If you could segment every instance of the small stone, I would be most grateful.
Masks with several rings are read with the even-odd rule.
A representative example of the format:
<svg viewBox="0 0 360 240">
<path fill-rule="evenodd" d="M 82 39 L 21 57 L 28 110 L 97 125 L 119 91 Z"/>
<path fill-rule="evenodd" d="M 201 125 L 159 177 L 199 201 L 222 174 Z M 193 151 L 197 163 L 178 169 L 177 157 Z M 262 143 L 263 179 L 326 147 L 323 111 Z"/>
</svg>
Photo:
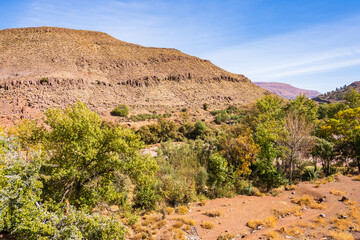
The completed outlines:
<svg viewBox="0 0 360 240">
<path fill-rule="evenodd" d="M 289 236 L 286 236 L 286 239 L 291 239 L 293 237 Z"/>
<path fill-rule="evenodd" d="M 325 218 L 325 214 L 321 213 L 319 216 L 319 218 Z"/>
<path fill-rule="evenodd" d="M 323 198 L 321 198 L 317 201 L 320 203 L 324 202 L 326 200 Z"/>
<path fill-rule="evenodd" d="M 348 201 L 349 199 L 349 197 L 345 196 L 344 196 L 339 200 L 343 202 L 345 201 Z"/>
<path fill-rule="evenodd" d="M 347 219 L 347 216 L 343 215 L 339 215 L 341 216 L 338 218 L 343 219 Z"/>
<path fill-rule="evenodd" d="M 232 211 L 232 209 L 229 210 Z"/>
<path fill-rule="evenodd" d="M 264 225 L 259 225 L 256 229 L 256 230 L 260 230 L 263 226 Z"/>
</svg>

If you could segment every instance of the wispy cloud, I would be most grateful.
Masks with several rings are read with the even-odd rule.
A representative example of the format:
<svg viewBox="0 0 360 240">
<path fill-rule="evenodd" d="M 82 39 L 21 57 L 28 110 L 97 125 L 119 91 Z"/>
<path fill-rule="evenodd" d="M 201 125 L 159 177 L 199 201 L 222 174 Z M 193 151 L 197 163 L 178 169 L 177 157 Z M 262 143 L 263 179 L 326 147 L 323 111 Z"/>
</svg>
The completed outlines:
<svg viewBox="0 0 360 240">
<path fill-rule="evenodd" d="M 329 72 L 349 67 L 360 66 L 360 25 L 360 17 L 354 17 L 340 21 L 316 26 L 302 30 L 270 37 L 257 41 L 222 49 L 212 53 L 208 53 L 207 57 L 213 59 L 215 63 L 233 72 L 244 73 L 255 81 L 285 81 L 294 77 L 305 76 L 318 73 Z M 324 81 L 324 85 L 329 84 Z"/>
</svg>

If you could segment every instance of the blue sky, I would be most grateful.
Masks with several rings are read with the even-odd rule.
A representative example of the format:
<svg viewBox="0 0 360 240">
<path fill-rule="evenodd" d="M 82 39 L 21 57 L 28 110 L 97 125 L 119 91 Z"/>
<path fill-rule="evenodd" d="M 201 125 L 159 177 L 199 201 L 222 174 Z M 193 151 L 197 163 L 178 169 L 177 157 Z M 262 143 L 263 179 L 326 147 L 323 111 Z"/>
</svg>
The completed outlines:
<svg viewBox="0 0 360 240">
<path fill-rule="evenodd" d="M 84 0 L 0 0 L 0 29 L 20 27 L 47 26 L 55 26 L 79 29 L 103 31 L 121 40 L 148 46 L 176 48 L 188 54 L 207 59 L 228 71 L 244 74 L 254 81 L 267 81 L 286 82 L 298 87 L 326 92 L 354 81 L 360 81 L 360 0 L 218 0 L 198 1 L 182 0 L 157 0 L 153 1 L 139 0 L 106 0 L 100 1 Z"/>
</svg>

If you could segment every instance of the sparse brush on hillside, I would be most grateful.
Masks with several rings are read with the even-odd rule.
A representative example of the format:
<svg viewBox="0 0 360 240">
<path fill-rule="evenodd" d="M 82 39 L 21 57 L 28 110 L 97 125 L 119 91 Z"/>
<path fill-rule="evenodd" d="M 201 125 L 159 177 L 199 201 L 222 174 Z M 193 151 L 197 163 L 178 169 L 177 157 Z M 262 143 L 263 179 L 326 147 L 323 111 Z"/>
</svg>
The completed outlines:
<svg viewBox="0 0 360 240">
<path fill-rule="evenodd" d="M 129 107 L 127 105 L 123 104 L 121 105 L 119 105 L 111 111 L 111 115 L 116 116 L 123 117 L 127 117 L 129 113 Z"/>
</svg>

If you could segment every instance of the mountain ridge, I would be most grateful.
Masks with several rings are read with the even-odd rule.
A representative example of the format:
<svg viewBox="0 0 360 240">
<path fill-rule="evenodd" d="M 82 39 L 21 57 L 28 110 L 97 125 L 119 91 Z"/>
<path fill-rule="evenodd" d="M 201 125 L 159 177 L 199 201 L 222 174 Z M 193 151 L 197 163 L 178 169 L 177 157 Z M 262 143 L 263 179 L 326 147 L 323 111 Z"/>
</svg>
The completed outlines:
<svg viewBox="0 0 360 240">
<path fill-rule="evenodd" d="M 337 90 L 334 90 L 318 96 L 313 99 L 315 101 L 325 103 L 335 103 L 344 101 L 344 100 L 346 93 L 351 91 L 351 89 L 353 89 L 359 92 L 360 92 L 360 81 L 356 81 L 352 83 L 336 89 Z"/>
<path fill-rule="evenodd" d="M 306 94 L 309 98 L 312 98 L 317 96 L 321 94 L 320 92 L 314 90 L 310 90 L 297 88 L 291 85 L 286 83 L 272 82 L 255 82 L 253 83 L 277 95 L 287 99 L 295 99 L 298 95 L 302 94 Z"/>
<path fill-rule="evenodd" d="M 219 108 L 232 104 L 244 105 L 270 93 L 255 85 L 243 75 L 228 72 L 214 65 L 210 61 L 191 56 L 175 49 L 146 47 L 122 41 L 101 32 L 48 27 L 0 30 L 0 90 L 1 118 L 12 121 L 16 118 L 28 118 L 51 107 L 64 107 L 80 100 L 103 115 L 108 116 L 110 112 L 116 105 L 124 103 L 130 105 L 132 109 L 163 110 L 170 111 L 184 107 L 200 108 L 203 103 Z"/>
</svg>

